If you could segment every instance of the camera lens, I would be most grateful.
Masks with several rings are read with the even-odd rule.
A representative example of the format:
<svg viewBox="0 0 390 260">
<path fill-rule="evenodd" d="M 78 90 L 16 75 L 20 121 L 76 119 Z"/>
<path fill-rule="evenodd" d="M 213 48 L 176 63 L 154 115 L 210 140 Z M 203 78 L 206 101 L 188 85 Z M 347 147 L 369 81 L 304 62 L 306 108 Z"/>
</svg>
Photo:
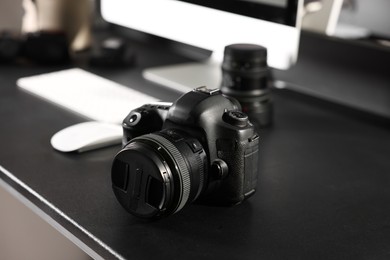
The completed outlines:
<svg viewBox="0 0 390 260">
<path fill-rule="evenodd" d="M 222 79 L 221 90 L 223 94 L 237 99 L 241 105 L 243 112 L 247 113 L 251 121 L 259 128 L 270 124 L 272 120 L 272 104 L 269 92 L 269 86 L 271 81 L 270 71 L 267 65 L 267 49 L 261 46 L 252 44 L 234 44 L 225 47 L 224 58 L 222 65 Z"/>
<path fill-rule="evenodd" d="M 133 139 L 116 155 L 112 167 L 112 180 L 114 193 L 122 206 L 133 215 L 144 218 L 157 218 L 173 214 L 181 209 L 188 203 L 192 202 L 201 194 L 206 182 L 206 178 L 205 174 L 207 165 L 206 153 L 199 141 L 183 132 L 181 132 L 171 129 L 167 129 L 163 131 L 141 136 Z"/>
<path fill-rule="evenodd" d="M 223 79 L 223 83 L 222 85 L 226 93 L 231 92 L 237 94 L 241 94 L 244 92 L 251 92 L 254 94 L 260 93 L 262 89 L 267 89 L 267 77 L 269 72 L 267 65 L 267 50 L 262 46 L 251 44 L 234 44 L 225 47 L 223 65 L 222 63 Z"/>
</svg>

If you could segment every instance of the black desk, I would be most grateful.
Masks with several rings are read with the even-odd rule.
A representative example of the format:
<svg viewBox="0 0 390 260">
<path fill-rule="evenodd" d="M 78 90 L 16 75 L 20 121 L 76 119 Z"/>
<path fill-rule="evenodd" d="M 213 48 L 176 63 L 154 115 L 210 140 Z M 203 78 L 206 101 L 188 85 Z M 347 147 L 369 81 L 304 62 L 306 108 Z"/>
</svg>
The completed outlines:
<svg viewBox="0 0 390 260">
<path fill-rule="evenodd" d="M 274 126 L 261 132 L 261 161 L 258 190 L 250 200 L 236 207 L 224 208 L 190 205 L 175 215 L 157 222 L 140 221 L 125 212 L 116 201 L 111 189 L 110 176 L 111 161 L 120 146 L 81 154 L 64 154 L 54 151 L 48 143 L 52 135 L 64 127 L 83 121 L 83 119 L 21 91 L 14 84 L 18 77 L 58 70 L 63 68 L 21 67 L 10 65 L 0 65 L 0 165 L 5 168 L 0 172 L 0 178 L 34 204 L 74 237 L 82 248 L 87 247 L 104 258 L 115 258 L 115 254 L 130 259 L 227 259 L 385 259 L 390 257 L 390 132 L 387 126 L 339 107 L 291 92 L 279 90 L 274 93 L 276 109 Z M 173 100 L 181 94 L 161 88 L 142 79 L 140 72 L 143 67 L 182 60 L 172 54 L 149 49 L 139 45 L 138 68 L 115 70 L 88 70 L 166 100 Z"/>
</svg>

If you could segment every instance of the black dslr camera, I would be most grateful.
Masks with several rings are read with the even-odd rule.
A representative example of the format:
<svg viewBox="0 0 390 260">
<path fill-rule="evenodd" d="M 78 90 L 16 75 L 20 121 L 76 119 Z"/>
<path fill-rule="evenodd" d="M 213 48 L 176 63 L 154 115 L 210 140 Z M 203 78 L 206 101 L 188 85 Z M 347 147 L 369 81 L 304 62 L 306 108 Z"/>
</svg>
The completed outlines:
<svg viewBox="0 0 390 260">
<path fill-rule="evenodd" d="M 173 214 L 181 210 L 183 206 L 196 200 L 204 203 L 216 205 L 234 205 L 240 203 L 255 192 L 258 168 L 258 148 L 259 138 L 247 115 L 241 112 L 239 103 L 235 100 L 224 97 L 219 90 L 211 90 L 201 87 L 183 95 L 171 105 L 157 105 L 147 104 L 132 111 L 123 121 L 123 148 L 115 157 L 112 167 L 112 181 L 113 189 L 117 199 L 124 208 L 135 216 L 146 218 L 158 218 Z"/>
</svg>

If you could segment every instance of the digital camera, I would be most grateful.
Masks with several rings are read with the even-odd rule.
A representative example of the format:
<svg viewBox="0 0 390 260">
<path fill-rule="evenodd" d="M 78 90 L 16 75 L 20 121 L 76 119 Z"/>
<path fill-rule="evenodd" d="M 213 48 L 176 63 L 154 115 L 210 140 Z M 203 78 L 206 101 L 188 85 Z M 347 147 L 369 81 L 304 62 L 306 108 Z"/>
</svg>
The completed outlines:
<svg viewBox="0 0 390 260">
<path fill-rule="evenodd" d="M 238 204 L 253 194 L 256 186 L 258 167 L 258 154 L 259 138 L 247 115 L 241 112 L 239 103 L 235 100 L 223 96 L 219 90 L 212 90 L 202 87 L 185 94 L 171 105 L 157 104 L 146 104 L 130 112 L 123 122 L 123 149 L 116 155 L 112 165 L 112 184 L 115 195 L 122 206 L 133 215 L 144 218 L 161 218 L 175 213 L 182 209 L 185 205 L 195 201 L 215 205 L 225 206 Z"/>
</svg>

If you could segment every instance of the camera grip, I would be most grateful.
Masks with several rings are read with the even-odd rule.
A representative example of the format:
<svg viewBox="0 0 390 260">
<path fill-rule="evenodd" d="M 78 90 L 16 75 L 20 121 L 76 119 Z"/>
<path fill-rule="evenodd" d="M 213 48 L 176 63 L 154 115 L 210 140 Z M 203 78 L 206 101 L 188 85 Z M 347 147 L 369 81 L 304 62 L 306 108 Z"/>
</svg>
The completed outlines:
<svg viewBox="0 0 390 260">
<path fill-rule="evenodd" d="M 254 193 L 257 181 L 258 165 L 258 147 L 259 141 L 257 135 L 252 138 L 242 141 L 231 139 L 224 139 L 222 138 L 217 140 L 217 153 L 218 157 L 227 163 L 229 170 L 228 176 L 221 182 L 220 189 L 218 192 L 218 197 L 221 197 L 220 201 L 230 205 L 238 204 Z"/>
</svg>

